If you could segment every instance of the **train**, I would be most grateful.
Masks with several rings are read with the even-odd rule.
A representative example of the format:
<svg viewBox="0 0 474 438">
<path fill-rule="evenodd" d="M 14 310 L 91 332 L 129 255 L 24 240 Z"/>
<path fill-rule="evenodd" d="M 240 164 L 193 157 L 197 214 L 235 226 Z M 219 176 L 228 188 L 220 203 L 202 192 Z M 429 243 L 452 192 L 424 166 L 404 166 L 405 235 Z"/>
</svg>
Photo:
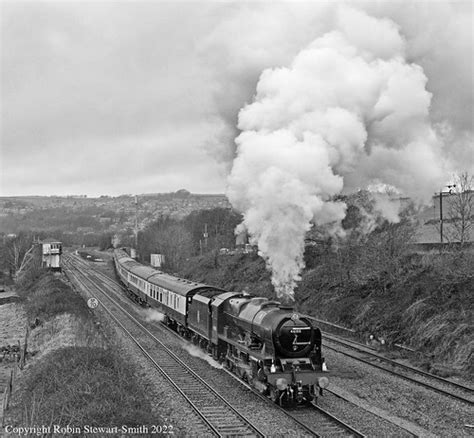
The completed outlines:
<svg viewBox="0 0 474 438">
<path fill-rule="evenodd" d="M 156 309 L 164 315 L 164 323 L 188 340 L 202 348 L 242 379 L 283 407 L 292 407 L 316 401 L 328 384 L 328 379 L 325 375 L 326 368 L 321 349 L 321 330 L 312 325 L 311 321 L 298 313 L 292 307 L 283 305 L 277 301 L 240 292 L 234 292 L 176 277 L 140 263 L 130 257 L 123 247 L 115 250 L 113 257 L 116 273 L 132 298 L 142 304 Z"/>
</svg>

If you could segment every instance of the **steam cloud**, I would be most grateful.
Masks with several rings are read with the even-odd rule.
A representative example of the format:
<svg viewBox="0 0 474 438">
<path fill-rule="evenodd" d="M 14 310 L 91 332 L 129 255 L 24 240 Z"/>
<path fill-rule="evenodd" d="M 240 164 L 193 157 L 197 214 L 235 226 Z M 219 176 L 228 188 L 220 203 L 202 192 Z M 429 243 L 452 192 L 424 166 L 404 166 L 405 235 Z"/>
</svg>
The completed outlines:
<svg viewBox="0 0 474 438">
<path fill-rule="evenodd" d="M 344 6 L 336 10 L 334 29 L 317 38 L 298 53 L 289 66 L 265 69 L 260 76 L 253 101 L 240 110 L 238 122 L 241 133 L 236 139 L 237 153 L 229 179 L 228 195 L 232 205 L 244 214 L 244 220 L 239 229 L 246 228 L 272 273 L 272 282 L 279 299 L 293 300 L 295 287 L 303 267 L 304 236 L 314 223 L 326 227 L 333 233 L 341 233 L 340 222 L 345 217 L 346 205 L 332 199 L 343 191 L 376 184 L 387 184 L 420 201 L 427 199 L 444 175 L 443 163 L 439 160 L 441 144 L 429 120 L 429 109 L 432 95 L 426 89 L 427 79 L 421 66 L 406 61 L 406 44 L 397 25 L 389 19 L 371 17 L 365 12 Z M 398 221 L 398 213 L 378 194 L 377 205 L 380 213 L 389 220 Z"/>
<path fill-rule="evenodd" d="M 163 322 L 165 318 L 165 315 L 155 309 L 151 308 L 146 308 L 148 309 L 142 309 L 141 311 L 142 315 L 148 323 L 149 322 Z"/>
<path fill-rule="evenodd" d="M 199 347 L 186 343 L 182 345 L 183 349 L 187 351 L 191 356 L 197 357 L 205 361 L 214 368 L 219 369 L 223 369 L 223 365 L 219 363 L 219 362 L 215 360 L 202 350 Z"/>
</svg>

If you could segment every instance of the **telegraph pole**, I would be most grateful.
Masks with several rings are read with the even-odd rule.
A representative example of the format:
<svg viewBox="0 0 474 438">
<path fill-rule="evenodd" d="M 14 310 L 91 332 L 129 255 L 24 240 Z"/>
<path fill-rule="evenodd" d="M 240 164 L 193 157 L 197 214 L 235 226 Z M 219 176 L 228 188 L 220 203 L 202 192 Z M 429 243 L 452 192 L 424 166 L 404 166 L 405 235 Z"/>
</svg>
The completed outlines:
<svg viewBox="0 0 474 438">
<path fill-rule="evenodd" d="M 443 218 L 442 199 L 442 191 L 441 189 L 439 194 L 440 210 L 440 242 L 443 243 Z"/>
<path fill-rule="evenodd" d="M 442 188 L 439 193 L 440 213 L 440 242 L 443 243 L 443 193 L 446 194 L 450 194 L 452 193 L 452 189 L 456 187 L 456 184 L 455 184 L 444 186 L 449 189 L 448 192 L 443 192 Z"/>
<path fill-rule="evenodd" d="M 138 260 L 138 198 L 136 194 L 135 196 L 135 245 L 136 257 Z"/>
</svg>

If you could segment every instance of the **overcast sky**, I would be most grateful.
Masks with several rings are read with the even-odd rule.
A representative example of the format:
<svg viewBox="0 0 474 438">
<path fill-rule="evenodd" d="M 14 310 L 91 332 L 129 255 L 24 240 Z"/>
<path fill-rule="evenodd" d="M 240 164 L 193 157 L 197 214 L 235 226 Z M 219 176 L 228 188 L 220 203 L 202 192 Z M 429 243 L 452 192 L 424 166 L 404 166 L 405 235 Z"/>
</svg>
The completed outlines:
<svg viewBox="0 0 474 438">
<path fill-rule="evenodd" d="M 224 193 L 234 154 L 238 111 L 252 100 L 261 73 L 265 68 L 285 67 L 309 43 L 332 29 L 332 17 L 336 2 L 255 3 L 251 2 L 45 2 L 25 3 L 1 2 L 1 116 L 0 195 L 134 194 L 175 191 L 182 188 L 199 193 Z M 385 17 L 394 21 L 405 39 L 408 62 L 419 64 L 428 80 L 426 87 L 432 95 L 430 118 L 445 143 L 442 159 L 449 161 L 451 170 L 473 170 L 473 91 L 472 2 L 373 2 L 352 3 L 377 18 Z"/>
</svg>

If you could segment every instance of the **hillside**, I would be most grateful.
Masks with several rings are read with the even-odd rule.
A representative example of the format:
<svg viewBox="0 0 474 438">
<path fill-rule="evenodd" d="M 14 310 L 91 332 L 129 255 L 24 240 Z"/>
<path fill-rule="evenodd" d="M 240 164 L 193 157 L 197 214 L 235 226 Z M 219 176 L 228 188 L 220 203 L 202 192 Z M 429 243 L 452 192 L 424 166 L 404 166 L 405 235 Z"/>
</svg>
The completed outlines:
<svg viewBox="0 0 474 438">
<path fill-rule="evenodd" d="M 28 232 L 28 239 L 36 238 L 43 239 L 53 236 L 67 246 L 77 245 L 109 247 L 113 238 L 120 240 L 125 244 L 133 243 L 136 224 L 140 230 L 162 217 L 180 219 L 197 210 L 207 210 L 219 207 L 224 209 L 230 207 L 226 197 L 218 194 L 214 195 L 193 194 L 183 190 L 174 193 L 150 194 L 136 196 L 124 195 L 116 197 L 102 196 L 98 198 L 53 196 L 49 197 L 0 197 L 0 239 L 11 239 Z"/>
<path fill-rule="evenodd" d="M 424 367 L 440 374 L 472 374 L 474 370 L 474 329 L 472 324 L 474 304 L 474 275 L 470 268 L 474 263 L 473 253 L 448 254 L 421 255 L 413 254 L 406 256 L 402 272 L 393 283 L 382 285 L 374 279 L 360 282 L 353 280 L 340 285 L 334 281 L 334 276 L 323 263 L 305 271 L 301 282 L 296 292 L 296 308 L 315 316 L 353 328 L 364 336 L 371 334 L 382 337 L 390 343 L 402 343 L 424 353 L 418 359 Z M 230 256 L 209 255 L 190 259 L 188 265 L 179 274 L 185 277 L 222 287 L 226 289 L 239 291 L 244 290 L 253 294 L 274 298 L 269 274 L 265 269 L 263 260 L 255 254 L 238 254 Z"/>
<path fill-rule="evenodd" d="M 162 215 L 180 218 L 196 210 L 230 206 L 225 195 L 211 195 L 193 194 L 183 190 L 174 193 L 146 194 L 137 196 L 125 195 L 116 197 L 104 196 L 93 198 L 69 196 L 65 197 L 54 196 L 16 197 L 0 197 L 0 233 L 16 233 L 20 230 L 38 230 L 53 231 L 60 230 L 67 233 L 78 232 L 88 233 L 95 232 L 119 232 L 129 228 L 134 228 L 136 214 L 138 218 L 139 229 Z"/>
<path fill-rule="evenodd" d="M 137 216 L 140 231 L 161 216 L 168 216 L 175 219 L 180 219 L 196 211 L 217 208 L 232 208 L 225 194 L 193 194 L 183 189 L 173 193 L 143 194 L 138 196 L 124 195 L 113 197 L 104 195 L 97 198 L 90 198 L 83 196 L 48 196 L 0 197 L 0 234 L 16 234 L 23 229 L 53 234 L 66 243 L 92 245 L 98 244 L 91 235 L 95 233 L 112 235 L 118 233 L 131 233 L 135 227 L 135 220 Z M 439 209 L 440 203 L 439 197 L 434 196 L 429 204 L 414 211 L 414 219 L 417 225 L 413 241 L 419 243 L 436 243 L 440 241 L 439 219 L 440 215 Z M 444 241 L 456 241 L 455 233 L 449 211 L 453 209 L 454 195 L 445 195 L 444 200 Z M 411 203 L 409 198 L 393 199 L 404 208 Z M 474 241 L 474 226 L 470 230 L 468 240 Z"/>
</svg>

